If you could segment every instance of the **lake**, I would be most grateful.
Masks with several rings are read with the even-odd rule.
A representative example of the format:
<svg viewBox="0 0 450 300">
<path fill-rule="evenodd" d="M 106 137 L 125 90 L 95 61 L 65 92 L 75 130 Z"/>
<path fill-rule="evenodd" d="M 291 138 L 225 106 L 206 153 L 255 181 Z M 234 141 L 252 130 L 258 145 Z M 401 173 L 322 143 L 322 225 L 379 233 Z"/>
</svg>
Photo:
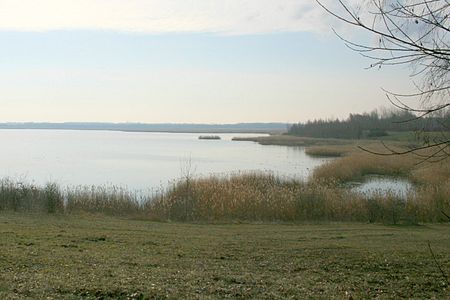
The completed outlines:
<svg viewBox="0 0 450 300">
<path fill-rule="evenodd" d="M 292 178 L 307 179 L 313 169 L 332 158 L 314 158 L 306 155 L 303 148 L 279 146 L 263 146 L 256 143 L 231 141 L 232 137 L 256 136 L 253 134 L 213 134 L 220 136 L 221 140 L 199 140 L 200 133 L 162 133 L 102 131 L 40 130 L 0 130 L 1 145 L 0 150 L 0 178 L 9 177 L 19 181 L 33 182 L 39 185 L 49 182 L 55 182 L 63 186 L 88 185 L 114 185 L 126 187 L 132 190 L 143 190 L 156 189 L 166 186 L 169 182 L 182 176 L 188 168 L 195 177 L 213 174 L 228 174 L 234 172 L 265 171 Z"/>
</svg>

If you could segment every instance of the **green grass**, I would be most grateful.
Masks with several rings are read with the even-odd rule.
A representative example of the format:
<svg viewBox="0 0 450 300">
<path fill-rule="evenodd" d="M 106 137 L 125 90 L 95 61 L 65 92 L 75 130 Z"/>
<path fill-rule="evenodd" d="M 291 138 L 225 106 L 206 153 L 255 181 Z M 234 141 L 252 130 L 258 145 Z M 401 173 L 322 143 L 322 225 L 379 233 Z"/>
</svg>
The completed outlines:
<svg viewBox="0 0 450 300">
<path fill-rule="evenodd" d="M 450 268 L 450 225 L 404 226 L 387 226 L 368 224 L 319 224 L 315 225 L 249 224 L 207 225 L 151 222 L 90 215 L 40 215 L 0 213 L 0 299 L 226 299 L 302 299 L 307 298 L 334 299 L 387 298 L 447 298 L 448 284 L 436 265 L 428 248 L 429 241 L 439 266 L 447 272 Z"/>
</svg>

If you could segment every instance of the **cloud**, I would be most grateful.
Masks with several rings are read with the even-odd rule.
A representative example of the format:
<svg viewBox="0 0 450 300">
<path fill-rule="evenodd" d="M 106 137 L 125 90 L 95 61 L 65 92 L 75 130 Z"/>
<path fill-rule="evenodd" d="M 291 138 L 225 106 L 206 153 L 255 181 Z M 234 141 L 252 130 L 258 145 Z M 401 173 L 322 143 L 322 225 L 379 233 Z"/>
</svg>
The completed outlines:
<svg viewBox="0 0 450 300">
<path fill-rule="evenodd" d="M 278 32 L 313 31 L 319 32 L 330 29 L 325 17 L 326 13 L 312 0 L 0 0 L 0 30 L 28 31 L 75 30 L 81 29 L 96 30 L 106 30 L 145 33 L 196 32 L 206 32 L 224 34 L 254 34 Z"/>
</svg>

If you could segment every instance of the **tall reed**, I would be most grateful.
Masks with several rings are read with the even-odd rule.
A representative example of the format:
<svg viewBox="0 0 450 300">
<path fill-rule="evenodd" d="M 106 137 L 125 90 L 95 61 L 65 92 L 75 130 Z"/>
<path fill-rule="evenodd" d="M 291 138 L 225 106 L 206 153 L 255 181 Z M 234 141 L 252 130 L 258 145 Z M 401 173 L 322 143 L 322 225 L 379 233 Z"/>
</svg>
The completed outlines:
<svg viewBox="0 0 450 300">
<path fill-rule="evenodd" d="M 287 221 L 291 222 L 316 221 L 347 221 L 397 223 L 439 222 L 447 220 L 445 216 L 450 211 L 450 185 L 439 185 L 427 187 L 422 187 L 415 193 L 409 193 L 407 199 L 402 199 L 392 193 L 381 193 L 373 195 L 363 195 L 341 187 L 332 180 L 316 180 L 309 183 L 287 180 L 271 175 L 254 173 L 233 175 L 219 177 L 213 176 L 206 178 L 191 180 L 188 187 L 184 181 L 180 181 L 158 198 L 149 203 L 148 208 L 154 217 L 163 220 L 190 221 L 229 221 L 233 220 L 248 221 Z"/>
<path fill-rule="evenodd" d="M 416 162 L 412 157 L 384 156 L 378 156 L 363 152 L 361 153 L 356 153 L 327 163 L 316 168 L 313 173 L 313 180 L 334 180 L 342 183 L 355 180 L 361 180 L 363 176 L 372 174 L 407 177 Z"/>
<path fill-rule="evenodd" d="M 142 203 L 148 200 L 138 196 L 137 194 L 129 191 L 124 188 L 112 186 L 79 186 L 77 187 L 66 189 L 66 212 L 70 213 L 75 212 L 103 213 L 108 215 L 125 216 L 137 215 L 142 213 Z"/>
<path fill-rule="evenodd" d="M 271 174 L 255 173 L 242 173 L 236 174 L 198 178 L 186 177 L 174 183 L 159 194 L 144 197 L 122 188 L 99 186 L 69 188 L 63 191 L 56 184 L 48 184 L 42 188 L 29 184 L 19 183 L 6 179 L 0 181 L 0 210 L 41 212 L 70 214 L 87 212 L 119 216 L 146 218 L 152 220 L 200 222 L 232 222 L 236 221 L 277 222 L 355 221 L 360 222 L 378 222 L 394 224 L 401 223 L 440 222 L 447 221 L 450 214 L 450 186 L 444 182 L 419 186 L 415 193 L 409 193 L 406 199 L 401 199 L 393 194 L 362 195 L 342 187 L 333 179 L 317 179 L 307 183 L 283 178 Z"/>
<path fill-rule="evenodd" d="M 64 211 L 64 199 L 63 194 L 60 189 L 56 184 L 49 183 L 43 187 L 39 187 L 29 184 L 21 182 L 17 182 L 7 178 L 0 180 L 0 210 L 25 211 L 56 213 Z"/>
</svg>

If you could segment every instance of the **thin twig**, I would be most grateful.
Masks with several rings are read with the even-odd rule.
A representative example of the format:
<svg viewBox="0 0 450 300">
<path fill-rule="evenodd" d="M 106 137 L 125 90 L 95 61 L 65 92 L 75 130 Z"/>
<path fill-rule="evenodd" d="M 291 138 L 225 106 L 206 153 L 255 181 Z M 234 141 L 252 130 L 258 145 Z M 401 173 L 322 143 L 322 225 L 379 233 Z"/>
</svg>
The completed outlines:
<svg viewBox="0 0 450 300">
<path fill-rule="evenodd" d="M 434 253 L 432 249 L 429 240 L 428 242 L 428 247 L 435 263 L 435 264 L 441 273 L 447 285 L 449 284 L 449 280 L 447 275 L 443 270 L 438 262 Z"/>
</svg>

